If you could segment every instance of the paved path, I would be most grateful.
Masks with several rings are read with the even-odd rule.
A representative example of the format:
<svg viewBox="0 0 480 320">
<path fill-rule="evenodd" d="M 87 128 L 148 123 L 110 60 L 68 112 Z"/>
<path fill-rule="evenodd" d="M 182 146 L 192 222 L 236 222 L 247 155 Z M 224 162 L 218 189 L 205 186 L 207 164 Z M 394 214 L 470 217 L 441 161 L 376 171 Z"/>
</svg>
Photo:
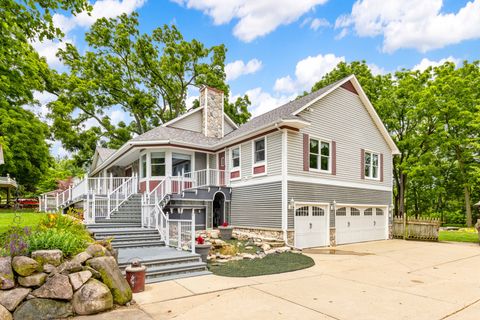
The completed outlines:
<svg viewBox="0 0 480 320">
<path fill-rule="evenodd" d="M 317 319 L 430 319 L 467 320 L 480 318 L 480 246 L 471 244 L 436 243 L 390 240 L 342 246 L 338 247 L 336 254 L 325 254 L 325 250 L 313 250 L 309 255 L 315 259 L 316 265 L 309 269 L 276 275 L 247 278 L 232 278 L 213 276 L 190 278 L 149 285 L 144 293 L 134 295 L 137 306 L 90 317 L 78 317 L 83 320 L 109 320 L 196 319 Z"/>
</svg>

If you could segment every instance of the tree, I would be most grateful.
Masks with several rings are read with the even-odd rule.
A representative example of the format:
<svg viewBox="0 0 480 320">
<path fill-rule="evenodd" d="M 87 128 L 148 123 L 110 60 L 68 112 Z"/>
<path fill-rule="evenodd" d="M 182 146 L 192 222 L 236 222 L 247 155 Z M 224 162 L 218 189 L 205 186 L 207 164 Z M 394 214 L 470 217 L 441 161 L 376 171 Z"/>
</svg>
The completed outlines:
<svg viewBox="0 0 480 320">
<path fill-rule="evenodd" d="M 66 50 L 60 50 L 58 55 L 69 68 L 71 73 L 61 75 L 56 83 L 58 99 L 50 105 L 55 137 L 61 140 L 66 148 L 71 151 L 79 151 L 84 161 L 89 161 L 98 141 L 106 146 L 118 148 L 136 134 L 141 134 L 185 112 L 187 93 L 190 88 L 208 85 L 223 90 L 226 94 L 227 102 L 229 89 L 225 82 L 224 62 L 226 49 L 222 44 L 208 48 L 196 40 L 186 41 L 175 26 L 165 26 L 157 28 L 150 34 L 141 34 L 138 29 L 137 13 L 130 15 L 124 14 L 114 19 L 99 19 L 86 35 L 86 42 L 92 50 L 82 55 L 73 45 L 67 44 Z M 245 97 L 232 104 L 227 104 L 226 111 L 235 121 L 245 121 L 250 115 L 247 110 L 249 99 Z M 114 124 L 108 115 L 113 108 L 119 108 L 131 117 L 131 121 Z M 96 124 L 89 129 L 85 129 L 85 124 L 92 122 Z M 88 141 L 86 147 L 78 141 Z"/>
<path fill-rule="evenodd" d="M 57 189 L 58 185 L 58 181 L 62 180 L 66 180 L 73 177 L 77 177 L 82 175 L 86 173 L 75 164 L 74 160 L 70 159 L 56 159 L 48 169 L 47 172 L 39 182 L 37 186 L 38 188 L 38 192 L 41 193 L 51 191 Z"/>
</svg>

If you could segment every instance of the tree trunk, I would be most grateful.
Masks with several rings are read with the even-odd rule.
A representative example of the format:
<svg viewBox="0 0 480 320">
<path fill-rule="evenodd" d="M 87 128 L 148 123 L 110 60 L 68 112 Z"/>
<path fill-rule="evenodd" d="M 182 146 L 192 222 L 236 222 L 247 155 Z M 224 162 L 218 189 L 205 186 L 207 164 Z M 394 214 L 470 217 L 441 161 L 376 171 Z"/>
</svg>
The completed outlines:
<svg viewBox="0 0 480 320">
<path fill-rule="evenodd" d="M 465 206 L 466 212 L 466 221 L 467 227 L 472 227 L 472 215 L 471 204 L 470 191 L 467 185 L 464 185 Z"/>
<path fill-rule="evenodd" d="M 400 175 L 399 196 L 398 194 L 399 200 L 399 215 L 403 217 L 406 212 L 405 207 L 405 196 L 407 177 L 402 171 L 400 174 Z"/>
</svg>

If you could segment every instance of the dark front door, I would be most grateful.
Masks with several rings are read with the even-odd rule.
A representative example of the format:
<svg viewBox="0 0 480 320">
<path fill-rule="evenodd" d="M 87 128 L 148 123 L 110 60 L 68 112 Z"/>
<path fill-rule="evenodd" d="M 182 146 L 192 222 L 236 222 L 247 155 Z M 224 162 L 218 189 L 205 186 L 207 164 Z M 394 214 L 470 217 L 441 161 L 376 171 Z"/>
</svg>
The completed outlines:
<svg viewBox="0 0 480 320">
<path fill-rule="evenodd" d="M 221 192 L 219 192 L 215 194 L 215 195 L 213 203 L 213 227 L 215 228 L 222 225 L 225 220 L 224 218 L 225 198 L 224 194 Z"/>
<path fill-rule="evenodd" d="M 218 182 L 220 186 L 226 185 L 225 184 L 225 169 L 226 165 L 225 163 L 226 161 L 225 156 L 225 152 L 220 152 L 218 156 L 218 170 L 219 168 L 218 177 Z"/>
</svg>

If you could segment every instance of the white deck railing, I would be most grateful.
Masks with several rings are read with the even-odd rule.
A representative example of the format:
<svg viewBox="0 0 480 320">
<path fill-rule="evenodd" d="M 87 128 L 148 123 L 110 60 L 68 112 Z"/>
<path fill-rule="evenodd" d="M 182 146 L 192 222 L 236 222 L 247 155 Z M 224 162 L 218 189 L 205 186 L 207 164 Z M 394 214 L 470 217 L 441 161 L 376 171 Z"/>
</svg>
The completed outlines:
<svg viewBox="0 0 480 320">
<path fill-rule="evenodd" d="M 109 199 L 108 204 L 108 219 L 112 213 L 118 210 L 118 208 L 134 194 L 138 192 L 138 179 L 136 175 L 134 175 L 126 180 L 118 187 L 108 194 L 107 198 Z"/>
<path fill-rule="evenodd" d="M 205 169 L 203 170 L 195 171 L 191 173 L 187 173 L 183 176 L 185 181 L 192 182 L 190 188 L 195 188 L 213 186 L 230 186 L 230 177 L 229 172 L 224 170 L 210 169 Z"/>
</svg>

